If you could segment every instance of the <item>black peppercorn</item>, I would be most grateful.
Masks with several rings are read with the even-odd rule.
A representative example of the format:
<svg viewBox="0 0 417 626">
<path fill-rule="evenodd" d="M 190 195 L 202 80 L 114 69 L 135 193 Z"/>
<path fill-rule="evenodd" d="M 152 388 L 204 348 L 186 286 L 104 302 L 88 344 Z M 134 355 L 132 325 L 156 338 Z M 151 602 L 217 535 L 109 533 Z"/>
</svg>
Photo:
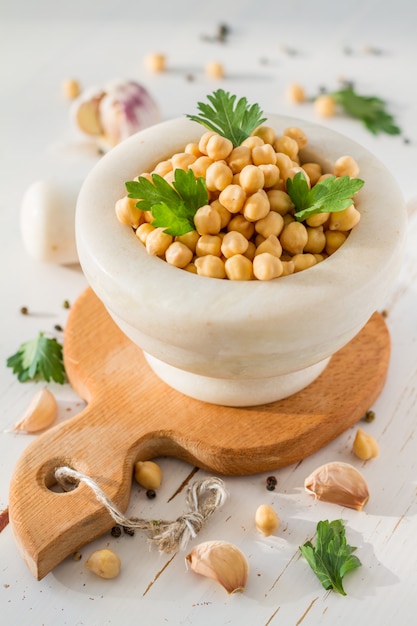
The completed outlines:
<svg viewBox="0 0 417 626">
<path fill-rule="evenodd" d="M 120 537 L 122 532 L 120 526 L 114 526 L 113 528 L 112 526 L 111 532 L 110 530 L 112 536 L 117 538 Z"/>
</svg>

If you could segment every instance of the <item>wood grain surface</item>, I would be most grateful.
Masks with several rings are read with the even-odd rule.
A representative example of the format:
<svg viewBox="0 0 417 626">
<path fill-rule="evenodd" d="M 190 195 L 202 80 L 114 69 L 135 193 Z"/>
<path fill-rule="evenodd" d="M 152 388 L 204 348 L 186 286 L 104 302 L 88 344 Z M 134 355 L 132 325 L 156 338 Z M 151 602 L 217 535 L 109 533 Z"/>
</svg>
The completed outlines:
<svg viewBox="0 0 417 626">
<path fill-rule="evenodd" d="M 177 392 L 158 379 L 148 366 L 140 349 L 130 342 L 115 325 L 94 293 L 88 288 L 73 305 L 65 332 L 64 351 L 65 366 L 72 386 L 88 404 L 81 413 L 43 434 L 25 450 L 15 469 L 10 488 L 10 520 L 19 549 L 33 575 L 40 579 L 71 553 L 110 529 L 114 522 L 102 505 L 92 497 L 89 488 L 81 484 L 71 492 L 59 493 L 53 490 L 55 468 L 67 465 L 92 477 L 121 510 L 125 510 L 129 501 L 134 461 L 169 455 L 218 474 L 242 475 L 271 470 L 297 462 L 321 448 L 358 421 L 376 400 L 384 385 L 390 354 L 390 338 L 383 316 L 375 313 L 361 332 L 344 348 L 335 355 L 319 378 L 304 390 L 285 400 L 257 407 L 239 408 L 216 406 L 189 398 Z"/>
</svg>

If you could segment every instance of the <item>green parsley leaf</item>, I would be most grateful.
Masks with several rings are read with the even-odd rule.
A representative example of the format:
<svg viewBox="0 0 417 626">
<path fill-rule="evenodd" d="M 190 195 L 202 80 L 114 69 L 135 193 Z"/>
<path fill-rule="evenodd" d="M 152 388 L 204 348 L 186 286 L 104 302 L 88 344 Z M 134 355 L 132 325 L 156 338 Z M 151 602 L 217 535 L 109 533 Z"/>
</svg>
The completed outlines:
<svg viewBox="0 0 417 626">
<path fill-rule="evenodd" d="M 346 573 L 362 565 L 359 559 L 352 553 L 357 549 L 347 544 L 345 534 L 345 528 L 341 519 L 330 522 L 328 520 L 318 522 L 316 530 L 316 544 L 315 548 L 309 540 L 299 549 L 318 578 L 323 587 L 327 590 L 332 589 L 342 595 L 346 595 L 343 586 L 342 580 Z"/>
<path fill-rule="evenodd" d="M 299 221 L 304 221 L 316 213 L 327 212 L 336 212 L 341 211 L 349 207 L 352 203 L 353 196 L 361 189 L 364 184 L 363 180 L 346 176 L 337 177 L 333 176 L 326 178 L 309 189 L 305 176 L 302 172 L 298 172 L 293 179 L 287 179 L 287 192 L 295 206 L 295 218 Z"/>
<path fill-rule="evenodd" d="M 380 98 L 375 96 L 366 96 L 356 93 L 350 85 L 344 88 L 331 94 L 337 103 L 350 115 L 362 121 L 366 128 L 373 134 L 384 133 L 392 135 L 397 135 L 401 133 L 401 129 L 395 124 L 393 116 L 386 111 L 386 102 Z"/>
<path fill-rule="evenodd" d="M 65 383 L 65 370 L 63 362 L 63 347 L 56 339 L 45 337 L 41 331 L 38 336 L 34 339 L 22 344 L 16 353 L 7 359 L 7 367 L 11 367 L 21 383 L 30 380 L 44 380 L 48 382 L 52 379 L 54 381 L 61 384 Z"/>
<path fill-rule="evenodd" d="M 254 129 L 266 120 L 258 104 L 249 105 L 246 98 L 239 99 L 235 107 L 236 96 L 219 89 L 211 95 L 206 96 L 212 106 L 206 103 L 198 102 L 197 106 L 201 115 L 187 115 L 188 118 L 201 124 L 207 128 L 231 140 L 235 148 L 239 146 L 245 139 L 249 137 Z"/>
<path fill-rule="evenodd" d="M 174 173 L 173 187 L 162 177 L 156 173 L 152 175 L 152 183 L 144 177 L 139 177 L 138 181 L 130 181 L 125 183 L 128 193 L 128 197 L 140 199 L 136 205 L 140 210 L 151 211 L 154 218 L 153 225 L 164 228 L 165 232 L 173 236 L 179 236 L 196 229 L 193 219 L 197 210 L 208 203 L 208 193 L 204 178 L 200 177 L 196 178 L 194 172 L 190 169 L 186 171 L 177 168 Z"/>
</svg>

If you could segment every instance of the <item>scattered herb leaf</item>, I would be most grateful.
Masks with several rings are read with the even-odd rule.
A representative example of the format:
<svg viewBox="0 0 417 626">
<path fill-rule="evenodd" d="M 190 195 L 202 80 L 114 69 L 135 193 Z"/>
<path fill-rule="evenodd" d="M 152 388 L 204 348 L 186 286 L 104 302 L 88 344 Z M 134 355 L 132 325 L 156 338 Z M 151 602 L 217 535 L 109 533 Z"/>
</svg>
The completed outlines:
<svg viewBox="0 0 417 626">
<path fill-rule="evenodd" d="M 177 168 L 174 173 L 173 187 L 163 178 L 157 174 L 153 174 L 151 183 L 147 178 L 140 176 L 138 181 L 130 181 L 125 183 L 129 198 L 140 199 L 136 206 L 141 210 L 150 211 L 154 217 L 153 226 L 162 227 L 169 235 L 179 236 L 196 229 L 193 219 L 197 210 L 208 203 L 208 194 L 205 182 L 202 177 L 196 178 L 194 172 L 190 169 L 186 171 Z"/>
<path fill-rule="evenodd" d="M 330 522 L 328 520 L 318 522 L 316 530 L 316 546 L 314 547 L 310 541 L 299 547 L 301 552 L 325 589 L 327 590 L 332 589 L 342 595 L 347 595 L 343 587 L 342 580 L 346 573 L 362 565 L 359 559 L 352 553 L 357 549 L 347 544 L 345 534 L 345 529 L 341 519 Z"/>
<path fill-rule="evenodd" d="M 41 331 L 36 338 L 22 344 L 16 353 L 7 359 L 7 366 L 12 368 L 21 383 L 30 380 L 44 380 L 48 382 L 52 379 L 54 381 L 61 384 L 65 383 L 65 370 L 63 362 L 63 347 L 56 339 L 45 337 Z"/>
<path fill-rule="evenodd" d="M 341 211 L 349 207 L 352 203 L 352 198 L 356 192 L 360 190 L 364 184 L 363 180 L 346 176 L 337 177 L 333 176 L 327 178 L 319 182 L 310 189 L 303 173 L 299 172 L 291 179 L 287 179 L 287 192 L 295 206 L 295 218 L 299 221 L 305 220 L 315 214 L 323 212 L 336 212 Z"/>
<path fill-rule="evenodd" d="M 366 96 L 359 94 L 349 85 L 342 89 L 334 92 L 331 94 L 335 100 L 349 115 L 362 121 L 365 126 L 372 134 L 385 133 L 391 135 L 397 135 L 401 133 L 401 129 L 395 124 L 393 116 L 386 110 L 386 102 L 380 98 L 375 96 Z"/>
<path fill-rule="evenodd" d="M 201 115 L 187 115 L 188 118 L 201 124 L 207 128 L 231 140 L 235 148 L 239 146 L 245 139 L 249 137 L 254 129 L 266 120 L 258 104 L 249 105 L 245 97 L 238 100 L 235 107 L 236 96 L 219 89 L 211 95 L 206 96 L 212 106 L 206 103 L 198 102 L 197 106 Z"/>
</svg>

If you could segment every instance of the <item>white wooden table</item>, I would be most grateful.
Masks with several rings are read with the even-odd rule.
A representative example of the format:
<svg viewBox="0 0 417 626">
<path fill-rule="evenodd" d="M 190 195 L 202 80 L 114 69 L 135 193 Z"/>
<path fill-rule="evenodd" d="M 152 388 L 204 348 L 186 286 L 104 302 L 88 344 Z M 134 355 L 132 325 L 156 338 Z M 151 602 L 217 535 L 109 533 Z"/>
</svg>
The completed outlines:
<svg viewBox="0 0 417 626">
<path fill-rule="evenodd" d="M 127 0 L 105 3 L 79 1 L 64 8 L 59 2 L 0 1 L 0 284 L 1 294 L 0 375 L 0 513 L 7 510 L 9 484 L 16 461 L 34 437 L 7 432 L 21 416 L 39 384 L 17 382 L 5 359 L 41 330 L 63 336 L 53 327 L 65 325 L 68 313 L 63 301 L 74 302 L 87 285 L 79 266 L 48 265 L 32 260 L 22 242 L 19 223 L 20 202 L 28 185 L 37 179 L 56 178 L 81 181 L 99 157 L 81 145 L 70 124 L 69 105 L 60 93 L 63 79 L 74 76 L 86 87 L 117 78 L 134 78 L 147 86 L 159 104 L 164 119 L 195 112 L 195 104 L 218 86 L 259 103 L 263 109 L 317 121 L 311 103 L 295 106 L 286 101 L 284 91 L 290 81 L 300 82 L 312 96 L 323 86 L 336 89 L 341 78 L 354 81 L 359 91 L 385 98 L 403 131 L 403 137 L 373 136 L 358 122 L 341 115 L 321 122 L 357 140 L 379 156 L 393 172 L 401 186 L 409 209 L 409 237 L 402 271 L 392 292 L 387 294 L 385 306 L 392 343 L 392 356 L 385 388 L 374 406 L 375 421 L 361 425 L 379 441 L 380 456 L 364 464 L 350 453 L 355 429 L 350 429 L 325 448 L 295 466 L 249 477 L 224 477 L 230 497 L 195 540 L 222 539 L 237 544 L 247 555 L 251 571 L 246 593 L 230 597 L 215 583 L 186 570 L 183 552 L 169 558 L 149 549 L 143 536 L 104 537 L 83 548 L 81 562 L 68 558 L 41 581 L 34 580 L 20 556 L 8 524 L 0 533 L 0 618 L 3 625 L 134 625 L 184 624 L 319 625 L 414 624 L 417 607 L 416 395 L 417 381 L 417 184 L 417 87 L 414 79 L 417 48 L 414 30 L 417 11 L 412 0 L 355 2 L 340 4 L 327 0 L 281 4 L 272 0 L 220 3 L 191 8 L 188 2 L 131 3 Z M 318 520 L 340 518 L 345 522 L 348 542 L 355 546 L 363 566 L 345 578 L 346 597 L 323 590 L 297 548 L 313 535 Z M 350 462 L 364 473 L 372 496 L 362 512 L 314 501 L 303 489 L 304 478 L 318 465 L 335 460 Z M 148 500 L 142 490 L 134 486 L 128 512 L 133 515 L 174 519 L 184 511 L 184 481 L 209 475 L 173 458 L 158 459 L 165 476 L 156 500 Z M 119 578 L 107 581 L 95 577 L 83 567 L 93 549 L 110 546 L 121 556 L 123 567 Z M 276 535 L 265 539 L 254 528 L 254 512 L 260 503 L 273 504 L 282 521 Z M 85 406 L 69 385 L 49 384 L 59 403 L 59 421 L 69 420 Z M 169 69 L 161 76 L 146 73 L 143 56 L 152 51 L 165 52 Z M 204 76 L 204 65 L 213 59 L 223 63 L 227 76 L 220 82 Z M 222 21 L 232 28 L 227 43 L 209 42 Z M 265 490 L 266 475 L 275 474 L 279 484 L 274 492 Z M 28 307 L 29 315 L 21 315 L 21 306 Z"/>
</svg>

